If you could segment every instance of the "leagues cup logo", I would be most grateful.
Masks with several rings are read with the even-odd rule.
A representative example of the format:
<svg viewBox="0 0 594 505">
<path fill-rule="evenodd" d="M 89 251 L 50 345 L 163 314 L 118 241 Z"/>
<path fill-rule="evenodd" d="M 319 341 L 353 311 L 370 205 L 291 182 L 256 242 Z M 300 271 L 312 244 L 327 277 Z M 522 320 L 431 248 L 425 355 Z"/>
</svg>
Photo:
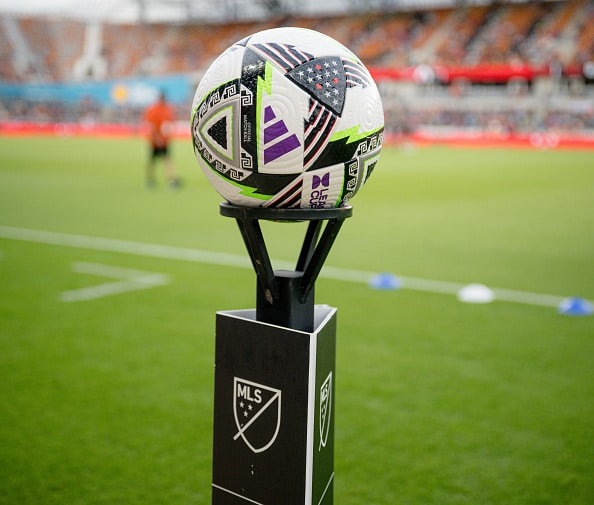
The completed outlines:
<svg viewBox="0 0 594 505">
<path fill-rule="evenodd" d="M 232 439 L 237 440 L 240 436 L 248 447 L 255 453 L 265 452 L 275 441 L 279 431 L 281 419 L 281 391 L 277 389 L 236 377 L 234 377 L 234 414 L 236 425 L 238 430 Z"/>
<path fill-rule="evenodd" d="M 326 447 L 327 442 L 330 429 L 332 389 L 332 373 L 331 371 L 320 388 L 320 410 L 319 408 L 320 415 L 319 424 L 320 440 L 319 451 L 322 447 Z"/>
<path fill-rule="evenodd" d="M 309 204 L 310 208 L 325 208 L 327 200 L 330 182 L 330 172 L 327 172 L 321 176 L 314 174 L 311 181 L 312 187 L 309 200 Z"/>
<path fill-rule="evenodd" d="M 330 182 L 330 173 L 328 172 L 321 177 L 317 175 L 313 175 L 312 184 L 312 188 L 313 190 L 317 189 L 321 185 L 325 187 L 328 187 Z"/>
</svg>

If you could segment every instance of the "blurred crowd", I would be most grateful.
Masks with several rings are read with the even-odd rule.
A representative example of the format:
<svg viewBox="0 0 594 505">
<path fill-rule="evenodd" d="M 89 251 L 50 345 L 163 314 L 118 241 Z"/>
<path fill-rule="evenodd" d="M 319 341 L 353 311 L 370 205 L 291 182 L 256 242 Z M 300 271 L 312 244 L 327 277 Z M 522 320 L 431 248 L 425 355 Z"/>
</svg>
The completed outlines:
<svg viewBox="0 0 594 505">
<path fill-rule="evenodd" d="M 454 110 L 437 106 L 426 109 L 417 109 L 413 107 L 385 107 L 386 131 L 392 134 L 410 134 L 426 125 L 499 133 L 526 132 L 548 130 L 561 132 L 584 131 L 594 132 L 594 102 L 588 110 L 578 110 L 550 108 L 543 112 L 513 107 L 490 108 L 486 110 Z M 64 123 L 76 123 L 88 126 L 100 124 L 114 124 L 140 127 L 143 108 L 132 106 L 101 107 L 90 100 L 78 103 L 52 102 L 41 103 L 23 100 L 14 100 L 0 99 L 0 121 L 32 122 L 41 124 Z M 176 107 L 178 122 L 189 124 L 190 104 L 183 104 Z"/>
<path fill-rule="evenodd" d="M 370 67 L 400 68 L 421 65 L 460 67 L 494 65 L 546 67 L 559 79 L 568 74 L 577 75 L 586 83 L 586 94 L 590 93 L 594 76 L 594 0 L 570 0 L 520 3 L 499 3 L 432 10 L 385 12 L 327 17 L 304 17 L 288 16 L 259 21 L 224 24 L 103 24 L 90 30 L 87 24 L 73 19 L 0 16 L 0 83 L 62 82 L 190 73 L 199 77 L 217 55 L 234 42 L 251 33 L 278 26 L 300 26 L 321 31 L 347 45 Z M 419 123 L 484 128 L 503 128 L 514 132 L 537 128 L 589 129 L 594 128 L 591 109 L 584 105 L 541 108 L 530 110 L 509 108 L 509 104 L 497 110 L 468 110 L 453 111 L 448 108 L 394 107 L 387 101 L 388 124 L 396 130 L 414 129 Z M 137 122 L 142 110 L 138 107 L 121 105 L 116 108 L 100 107 L 90 97 L 75 103 L 45 102 L 0 98 L 0 120 L 45 121 L 85 121 L 127 123 Z M 186 121 L 190 104 L 178 104 L 179 119 Z M 502 100 L 508 102 L 508 96 L 504 90 Z"/>
<path fill-rule="evenodd" d="M 444 127 L 457 130 L 478 131 L 498 135 L 513 133 L 527 133 L 535 131 L 574 132 L 587 131 L 594 132 L 594 110 L 586 113 L 564 110 L 550 110 L 541 115 L 528 110 L 522 110 L 518 109 L 477 111 L 463 110 L 457 111 L 435 108 L 430 110 L 387 111 L 386 118 L 386 130 L 393 135 L 406 135 L 428 126 L 435 127 Z"/>
</svg>

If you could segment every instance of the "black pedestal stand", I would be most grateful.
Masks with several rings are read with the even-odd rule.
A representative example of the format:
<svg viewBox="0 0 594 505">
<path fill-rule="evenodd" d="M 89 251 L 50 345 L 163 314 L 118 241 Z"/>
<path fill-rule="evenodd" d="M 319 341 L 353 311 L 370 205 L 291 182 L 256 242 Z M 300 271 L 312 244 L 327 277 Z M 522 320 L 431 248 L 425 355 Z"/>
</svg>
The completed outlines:
<svg viewBox="0 0 594 505">
<path fill-rule="evenodd" d="M 216 327 L 212 505 L 333 505 L 334 455 L 334 403 L 336 324 L 336 308 L 314 304 L 314 284 L 344 220 L 352 215 L 352 207 L 332 209 L 279 209 L 247 208 L 221 203 L 220 214 L 236 219 L 258 278 L 256 309 L 218 312 Z M 258 220 L 309 222 L 294 271 L 273 270 Z M 328 221 L 323 231 L 323 220 Z"/>
</svg>

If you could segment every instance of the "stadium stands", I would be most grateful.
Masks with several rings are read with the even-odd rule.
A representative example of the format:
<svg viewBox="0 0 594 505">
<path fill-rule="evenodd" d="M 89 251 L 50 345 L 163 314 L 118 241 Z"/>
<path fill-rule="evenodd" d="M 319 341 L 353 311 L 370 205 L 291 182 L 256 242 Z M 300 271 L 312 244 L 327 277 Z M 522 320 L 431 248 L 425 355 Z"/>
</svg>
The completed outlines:
<svg viewBox="0 0 594 505">
<path fill-rule="evenodd" d="M 6 33 L 8 31 L 5 25 L 11 22 L 7 19 L 2 19 L 3 27 L 0 31 L 0 81 L 11 82 L 18 82 L 19 77 L 12 62 L 13 58 L 13 50 L 12 45 Z"/>
<path fill-rule="evenodd" d="M 466 60 L 467 48 L 471 42 L 476 36 L 480 27 L 484 24 L 486 18 L 489 11 L 488 7 L 484 6 L 470 7 L 448 12 L 449 22 L 447 26 L 447 30 L 441 38 L 440 42 L 435 55 L 435 60 L 445 65 L 456 65 Z"/>
<path fill-rule="evenodd" d="M 193 72 L 205 67 L 224 49 L 234 41 L 250 33 L 275 26 L 305 26 L 323 32 L 351 47 L 369 66 L 380 65 L 396 66 L 423 63 L 442 65 L 510 64 L 517 60 L 538 65 L 548 60 L 555 49 L 559 49 L 564 64 L 592 58 L 594 31 L 593 3 L 582 0 L 573 0 L 568 2 L 548 2 L 524 4 L 497 4 L 420 12 L 394 12 L 324 18 L 288 17 L 258 22 L 241 22 L 220 25 L 108 24 L 103 25 L 102 42 L 103 55 L 109 62 L 109 77 L 116 78 L 146 73 L 147 60 L 161 60 L 164 64 L 149 68 L 150 73 Z M 73 20 L 29 17 L 11 18 L 4 16 L 0 36 L 3 41 L 0 65 L 4 81 L 27 80 L 31 79 L 61 81 L 71 78 L 74 61 L 82 54 L 85 32 L 84 23 Z M 35 55 L 35 68 L 26 70 L 15 68 L 15 58 L 11 57 L 11 53 L 26 52 Z M 16 19 L 24 48 L 16 48 L 7 35 L 6 21 Z M 415 54 L 424 56 L 423 61 L 414 58 Z"/>
<path fill-rule="evenodd" d="M 579 23 L 577 39 L 577 43 L 575 48 L 575 52 L 573 56 L 573 62 L 579 65 L 593 60 L 594 48 L 594 3 L 590 2 L 586 3 L 582 1 L 583 7 L 576 14 L 576 18 L 579 18 Z"/>
<path fill-rule="evenodd" d="M 473 40 L 465 59 L 466 63 L 470 64 L 489 63 L 504 64 L 522 60 L 519 47 L 528 37 L 530 31 L 537 21 L 544 18 L 545 10 L 542 4 L 531 4 L 529 5 L 512 5 L 503 7 L 494 12 L 480 35 Z"/>
<path fill-rule="evenodd" d="M 301 26 L 321 31 L 342 42 L 358 54 L 375 75 L 384 96 L 389 129 L 395 132 L 409 131 L 422 125 L 458 127 L 520 131 L 542 128 L 593 129 L 592 96 L 592 75 L 583 75 L 584 64 L 594 61 L 594 2 L 587 0 L 520 3 L 498 3 L 421 11 L 375 12 L 327 17 L 286 16 L 257 21 L 222 24 L 107 24 L 91 27 L 73 19 L 0 16 L 0 83 L 56 83 L 184 74 L 192 76 L 194 84 L 213 59 L 232 43 L 251 33 L 276 26 Z M 113 119 L 113 113 L 84 105 L 22 100 L 18 103 L 0 94 L 0 112 L 5 117 L 21 119 L 41 114 L 43 118 L 77 118 L 83 109 L 87 117 L 92 111 L 96 120 Z M 119 111 L 119 121 L 138 121 L 134 107 L 125 112 Z M 179 104 L 180 118 L 186 119 L 189 103 Z"/>
</svg>

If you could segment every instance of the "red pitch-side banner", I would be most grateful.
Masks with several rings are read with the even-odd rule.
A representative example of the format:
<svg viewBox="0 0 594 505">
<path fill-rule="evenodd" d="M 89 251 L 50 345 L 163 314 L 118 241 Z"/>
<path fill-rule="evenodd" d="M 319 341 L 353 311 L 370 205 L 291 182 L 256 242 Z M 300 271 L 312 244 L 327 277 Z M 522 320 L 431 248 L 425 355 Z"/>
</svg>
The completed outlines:
<svg viewBox="0 0 594 505">
<path fill-rule="evenodd" d="M 13 136 L 28 136 L 32 135 L 53 136 L 62 136 L 117 137 L 146 136 L 147 132 L 146 128 L 141 125 L 108 124 L 98 123 L 89 124 L 83 123 L 44 123 L 11 121 L 9 122 L 0 122 L 0 135 Z M 174 123 L 172 134 L 173 138 L 189 138 L 190 134 L 190 129 L 189 122 Z"/>
<path fill-rule="evenodd" d="M 409 142 L 418 145 L 445 144 L 466 147 L 485 147 L 496 146 L 553 149 L 558 148 L 581 149 L 594 149 L 594 134 L 577 132 L 542 132 L 520 133 L 502 133 L 498 134 L 480 131 L 466 131 L 451 129 L 444 131 L 438 131 L 420 128 L 417 132 L 407 136 L 386 134 L 386 143 L 393 145 Z M 96 124 L 90 125 L 70 123 L 47 123 L 43 124 L 30 122 L 0 122 L 0 136 L 36 136 L 69 137 L 125 138 L 146 136 L 144 130 L 140 127 L 129 125 L 107 124 Z M 173 138 L 190 140 L 190 129 L 189 124 L 179 122 L 174 129 Z"/>
<path fill-rule="evenodd" d="M 523 64 L 507 65 L 484 64 L 475 66 L 439 66 L 421 65 L 401 68 L 385 67 L 370 67 L 369 70 L 376 81 L 403 80 L 418 82 L 425 82 L 432 80 L 448 83 L 458 79 L 464 79 L 478 83 L 504 83 L 515 78 L 531 80 L 537 77 L 549 75 L 550 71 L 547 66 L 537 67 Z M 581 75 L 580 67 L 567 67 L 563 69 L 564 75 Z"/>
<path fill-rule="evenodd" d="M 505 133 L 498 134 L 481 131 L 470 132 L 452 129 L 446 132 L 436 132 L 429 129 L 425 130 L 421 128 L 415 133 L 403 136 L 387 135 L 386 142 L 391 145 L 402 145 L 411 144 L 419 146 L 441 144 L 459 147 L 495 147 L 518 148 L 530 148 L 547 150 L 552 149 L 585 149 L 590 150 L 594 149 L 594 134 L 590 133 L 570 132 L 549 132 Z"/>
</svg>

